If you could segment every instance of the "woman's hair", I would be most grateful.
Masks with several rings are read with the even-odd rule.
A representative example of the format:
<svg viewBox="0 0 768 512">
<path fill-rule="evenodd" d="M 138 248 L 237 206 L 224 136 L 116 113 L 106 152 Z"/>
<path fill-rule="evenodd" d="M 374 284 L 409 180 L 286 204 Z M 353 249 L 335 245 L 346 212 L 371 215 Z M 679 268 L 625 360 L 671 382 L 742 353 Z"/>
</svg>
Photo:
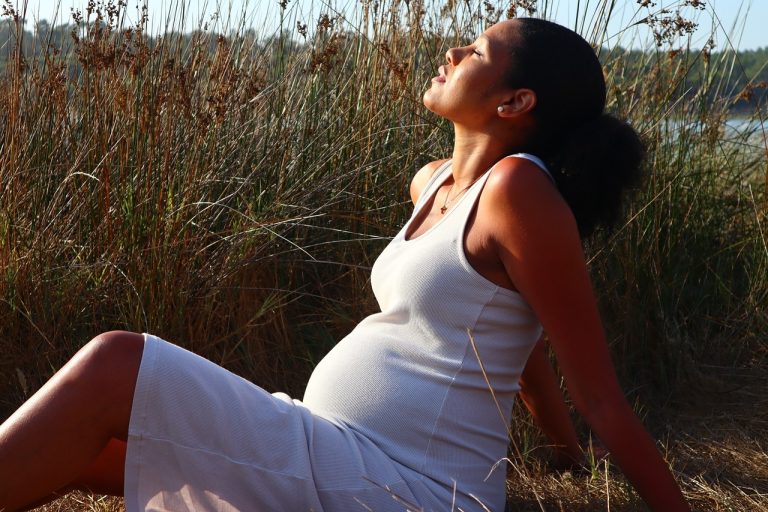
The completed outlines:
<svg viewBox="0 0 768 512">
<path fill-rule="evenodd" d="M 536 131 L 524 150 L 540 156 L 550 167 L 560 192 L 572 210 L 582 237 L 588 236 L 598 224 L 611 227 L 619 217 L 625 190 L 638 181 L 644 153 L 643 144 L 634 129 L 625 122 L 605 113 L 606 86 L 601 66 L 591 46 L 578 34 L 555 23 L 535 18 L 518 18 L 517 35 L 521 39 L 510 46 L 511 56 L 507 84 L 514 88 L 529 88 L 536 93 L 537 103 L 532 112 L 536 121 Z"/>
</svg>

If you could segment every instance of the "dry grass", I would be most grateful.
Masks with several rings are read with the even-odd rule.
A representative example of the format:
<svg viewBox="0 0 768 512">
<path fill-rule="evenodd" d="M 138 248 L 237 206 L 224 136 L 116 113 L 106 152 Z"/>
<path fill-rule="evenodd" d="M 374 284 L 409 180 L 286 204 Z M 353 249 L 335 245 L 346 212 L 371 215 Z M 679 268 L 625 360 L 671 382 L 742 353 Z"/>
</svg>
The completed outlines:
<svg viewBox="0 0 768 512">
<path fill-rule="evenodd" d="M 693 509 L 697 511 L 768 511 L 768 399 L 764 393 L 768 380 L 766 369 L 720 369 L 714 369 L 722 379 L 718 387 L 682 394 L 647 423 L 658 439 L 660 447 Z M 631 512 L 649 510 L 614 467 L 610 467 L 607 473 L 604 462 L 581 474 L 547 472 L 545 465 L 529 464 L 533 477 L 528 481 L 518 478 L 509 478 L 511 509 L 523 511 L 583 511 L 608 510 Z M 541 505 L 535 500 L 538 495 Z"/>
<path fill-rule="evenodd" d="M 768 510 L 768 398 L 764 392 L 768 384 L 768 373 L 765 368 L 748 370 L 714 369 L 728 384 L 720 389 L 708 389 L 685 396 L 685 400 L 667 406 L 649 426 L 660 440 L 659 445 L 694 511 L 724 512 L 754 512 Z M 638 512 L 649 510 L 614 466 L 601 461 L 581 472 L 551 472 L 546 467 L 546 449 L 534 449 L 524 463 L 517 462 L 510 472 L 508 491 L 510 510 L 518 512 L 593 512 L 597 511 Z M 124 510 L 121 499 L 96 499 L 79 495 L 72 495 L 38 510 L 42 512 L 74 511 L 115 512 Z M 518 428 L 517 443 L 522 442 L 520 430 L 527 430 L 530 436 L 538 436 L 522 415 L 515 424 Z"/>
<path fill-rule="evenodd" d="M 151 331 L 191 349 L 265 387 L 299 395 L 316 360 L 374 306 L 367 285 L 371 261 L 409 213 L 406 189 L 412 173 L 427 161 L 446 156 L 452 140 L 449 126 L 425 113 L 419 98 L 446 49 L 506 15 L 548 11 L 556 2 L 391 2 L 361 2 L 358 19 L 346 19 L 330 8 L 317 20 L 297 19 L 292 3 L 283 13 L 285 31 L 260 39 L 235 20 L 211 19 L 206 29 L 182 35 L 182 26 L 149 37 L 145 18 L 129 26 L 118 2 L 97 2 L 62 34 L 25 34 L 18 13 L 5 7 L 1 23 L 13 36 L 0 49 L 8 58 L 0 80 L 0 418 L 16 407 L 93 335 L 112 328 Z M 648 178 L 629 208 L 626 225 L 588 241 L 591 268 L 623 386 L 663 446 L 691 501 L 703 510 L 758 510 L 766 507 L 765 400 L 768 318 L 768 144 L 760 126 L 736 131 L 725 128 L 730 107 L 745 91 L 729 90 L 727 76 L 740 71 L 734 52 L 684 51 L 693 2 L 679 1 L 668 14 L 648 11 L 659 43 L 634 61 L 616 47 L 602 51 L 612 111 L 628 118 L 643 135 L 649 147 Z M 616 509 L 642 510 L 625 483 L 610 468 L 596 467 L 589 476 L 548 474 L 539 458 L 524 461 L 532 479 L 510 479 L 513 507 L 552 510 Z M 612 1 L 580 1 L 580 10 L 596 5 L 600 14 L 580 28 L 597 46 L 604 45 Z M 119 502 L 70 497 L 46 510 L 119 510 Z M 523 417 L 513 430 L 525 452 L 542 442 Z M 693 69 L 702 74 L 703 88 L 689 90 Z M 745 385 L 732 391 L 727 384 L 738 381 Z"/>
</svg>

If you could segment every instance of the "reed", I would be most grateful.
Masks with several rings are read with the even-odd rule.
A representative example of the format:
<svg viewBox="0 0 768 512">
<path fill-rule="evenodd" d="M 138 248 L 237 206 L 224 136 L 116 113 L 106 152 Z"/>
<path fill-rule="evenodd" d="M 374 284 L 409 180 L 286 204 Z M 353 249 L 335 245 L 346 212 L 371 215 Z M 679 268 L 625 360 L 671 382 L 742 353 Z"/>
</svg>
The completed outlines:
<svg viewBox="0 0 768 512">
<path fill-rule="evenodd" d="M 372 0 L 360 3 L 352 17 L 328 4 L 317 19 L 303 19 L 293 2 L 280 3 L 281 30 L 267 34 L 250 28 L 244 15 L 218 15 L 190 28 L 171 13 L 160 31 L 153 34 L 145 11 L 131 24 L 124 1 L 103 0 L 74 15 L 69 25 L 31 34 L 23 30 L 24 7 L 4 3 L 2 23 L 11 35 L 0 49 L 7 58 L 0 74 L 0 407 L 1 418 L 22 402 L 85 342 L 101 331 L 116 329 L 153 332 L 205 356 L 269 389 L 283 389 L 299 397 L 314 363 L 366 314 L 376 310 L 367 279 L 374 258 L 411 212 L 407 193 L 410 177 L 422 164 L 450 153 L 451 127 L 424 110 L 419 99 L 448 47 L 473 38 L 491 22 L 522 14 L 551 15 L 557 1 L 480 2 Z M 722 380 L 707 368 L 746 366 L 765 369 L 768 325 L 768 155 L 765 132 L 758 128 L 734 129 L 727 124 L 731 106 L 749 90 L 729 88 L 727 75 L 740 73 L 735 51 L 688 48 L 691 18 L 705 2 L 681 1 L 667 14 L 652 6 L 639 7 L 656 38 L 647 52 L 628 52 L 607 32 L 616 1 L 579 1 L 578 30 L 599 47 L 609 87 L 609 109 L 629 119 L 641 132 L 649 150 L 645 181 L 632 199 L 623 224 L 586 242 L 591 270 L 620 376 L 633 401 L 668 400 L 690 385 L 719 388 Z M 518 410 L 517 442 L 527 454 L 542 441 Z M 765 119 L 765 105 L 754 111 L 754 120 Z M 703 86 L 692 91 L 693 74 Z M 179 0 L 172 13 L 186 8 Z"/>
</svg>

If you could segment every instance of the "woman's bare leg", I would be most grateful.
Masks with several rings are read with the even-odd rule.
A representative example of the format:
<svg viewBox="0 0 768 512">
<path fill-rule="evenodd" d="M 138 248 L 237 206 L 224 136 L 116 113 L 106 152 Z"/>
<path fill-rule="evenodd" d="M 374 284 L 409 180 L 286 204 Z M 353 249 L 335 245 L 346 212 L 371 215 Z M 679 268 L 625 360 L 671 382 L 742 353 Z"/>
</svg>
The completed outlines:
<svg viewBox="0 0 768 512">
<path fill-rule="evenodd" d="M 118 496 L 123 496 L 125 475 L 126 441 L 113 438 L 85 471 L 79 475 L 71 484 L 72 490 L 81 490 L 103 495 Z"/>
<path fill-rule="evenodd" d="M 24 510 L 30 510 L 44 505 L 50 502 L 63 497 L 71 491 L 82 491 L 100 495 L 123 496 L 126 452 L 127 442 L 113 438 L 85 471 L 70 484 L 33 503 L 26 504 Z"/>
<path fill-rule="evenodd" d="M 53 493 L 77 482 L 104 453 L 113 438 L 126 440 L 134 389 L 143 351 L 143 336 L 125 332 L 111 332 L 99 336 L 84 347 L 47 383 L 0 427 L 0 510 L 14 510 L 48 497 Z"/>
</svg>

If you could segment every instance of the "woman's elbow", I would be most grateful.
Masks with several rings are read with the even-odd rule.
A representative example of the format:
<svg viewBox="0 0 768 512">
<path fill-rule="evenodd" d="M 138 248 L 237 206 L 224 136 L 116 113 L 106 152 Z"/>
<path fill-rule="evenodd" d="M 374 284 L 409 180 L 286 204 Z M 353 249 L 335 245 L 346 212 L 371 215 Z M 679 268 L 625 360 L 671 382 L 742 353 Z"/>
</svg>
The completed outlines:
<svg viewBox="0 0 768 512">
<path fill-rule="evenodd" d="M 599 431 L 618 427 L 623 424 L 625 419 L 630 416 L 635 416 L 629 404 L 623 395 L 613 393 L 609 395 L 595 395 L 584 397 L 574 398 L 574 404 L 579 413 L 584 419 L 595 431 Z"/>
</svg>

